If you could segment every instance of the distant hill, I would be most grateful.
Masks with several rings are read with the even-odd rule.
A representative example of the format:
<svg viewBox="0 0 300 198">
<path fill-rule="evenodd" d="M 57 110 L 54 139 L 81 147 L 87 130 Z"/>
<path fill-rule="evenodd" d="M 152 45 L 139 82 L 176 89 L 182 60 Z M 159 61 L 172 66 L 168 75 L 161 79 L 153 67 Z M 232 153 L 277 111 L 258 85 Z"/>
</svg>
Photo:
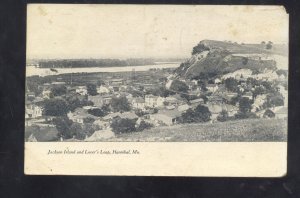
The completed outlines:
<svg viewBox="0 0 300 198">
<path fill-rule="evenodd" d="M 271 49 L 266 49 L 266 44 L 240 44 L 228 42 L 220 41 L 208 40 L 204 40 L 199 42 L 199 44 L 193 48 L 192 57 L 188 60 L 182 63 L 179 68 L 177 68 L 175 72 L 177 76 L 189 78 L 193 78 L 197 76 L 202 73 L 208 74 L 209 76 L 213 76 L 222 75 L 228 73 L 233 72 L 239 69 L 250 69 L 255 72 L 258 73 L 262 72 L 266 69 L 273 70 L 277 69 L 276 65 L 276 61 L 271 58 L 273 55 L 280 56 L 287 56 L 287 47 L 284 45 L 279 45 L 273 44 Z"/>
</svg>

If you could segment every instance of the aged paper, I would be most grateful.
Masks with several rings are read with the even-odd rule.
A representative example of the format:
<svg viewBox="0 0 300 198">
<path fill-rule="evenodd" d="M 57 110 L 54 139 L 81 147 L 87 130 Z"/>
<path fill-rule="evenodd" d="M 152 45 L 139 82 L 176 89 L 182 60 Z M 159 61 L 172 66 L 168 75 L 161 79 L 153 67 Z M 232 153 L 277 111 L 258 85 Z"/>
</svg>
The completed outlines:
<svg viewBox="0 0 300 198">
<path fill-rule="evenodd" d="M 24 170 L 25 174 L 42 175 L 118 175 L 157 176 L 280 177 L 285 175 L 287 170 L 288 49 L 288 14 L 282 6 L 214 6 L 192 5 L 111 5 L 41 4 L 27 4 L 27 45 L 25 127 L 25 159 Z"/>
</svg>

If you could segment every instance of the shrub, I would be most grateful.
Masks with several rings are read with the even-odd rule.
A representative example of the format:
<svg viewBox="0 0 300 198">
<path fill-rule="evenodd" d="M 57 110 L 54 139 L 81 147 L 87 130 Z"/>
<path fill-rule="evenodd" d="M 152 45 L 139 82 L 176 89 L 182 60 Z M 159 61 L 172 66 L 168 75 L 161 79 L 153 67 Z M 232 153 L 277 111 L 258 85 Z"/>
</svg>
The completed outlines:
<svg viewBox="0 0 300 198">
<path fill-rule="evenodd" d="M 275 117 L 275 113 L 269 109 L 267 109 L 264 114 L 263 117 L 266 118 L 274 118 Z"/>
<path fill-rule="evenodd" d="M 148 129 L 154 126 L 150 123 L 146 122 L 143 120 L 142 120 L 139 125 L 137 129 L 137 131 L 142 131 L 146 129 Z"/>
<path fill-rule="evenodd" d="M 223 122 L 229 120 L 229 116 L 227 111 L 226 110 L 222 110 L 218 116 L 217 115 L 217 120 L 221 122 Z"/>
</svg>

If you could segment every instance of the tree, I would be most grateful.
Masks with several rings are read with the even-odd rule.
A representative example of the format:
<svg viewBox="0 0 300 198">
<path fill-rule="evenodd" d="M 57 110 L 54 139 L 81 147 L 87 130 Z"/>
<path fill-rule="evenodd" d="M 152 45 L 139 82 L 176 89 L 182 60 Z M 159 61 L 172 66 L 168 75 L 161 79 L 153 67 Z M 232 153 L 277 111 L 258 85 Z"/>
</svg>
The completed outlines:
<svg viewBox="0 0 300 198">
<path fill-rule="evenodd" d="M 243 57 L 242 60 L 243 65 L 247 65 L 249 59 L 247 57 Z"/>
<path fill-rule="evenodd" d="M 136 120 L 137 119 L 132 119 L 116 117 L 116 118 L 113 119 L 111 125 L 112 131 L 116 134 L 126 133 L 133 132 L 137 129 L 135 128 Z"/>
<path fill-rule="evenodd" d="M 207 51 L 210 49 L 204 45 L 205 44 L 199 43 L 197 46 L 193 47 L 192 55 L 203 52 L 203 51 Z"/>
<path fill-rule="evenodd" d="M 272 49 L 273 45 L 273 44 L 270 40 L 266 45 L 266 49 Z"/>
<path fill-rule="evenodd" d="M 187 84 L 179 80 L 174 80 L 171 85 L 170 88 L 170 90 L 176 92 L 180 92 L 187 93 L 188 89 L 189 89 L 187 85 L 185 85 Z"/>
<path fill-rule="evenodd" d="M 53 123 L 54 123 L 58 132 L 57 136 L 59 137 L 57 138 L 63 137 L 61 138 L 67 139 L 72 138 L 73 134 L 72 135 L 71 127 L 73 123 L 72 119 L 71 121 L 67 116 L 60 116 L 62 117 L 57 117 L 53 119 Z"/>
<path fill-rule="evenodd" d="M 142 131 L 146 129 L 148 129 L 154 126 L 150 123 L 146 122 L 143 120 L 142 120 L 139 125 L 137 129 L 137 131 Z"/>
<path fill-rule="evenodd" d="M 85 134 L 80 124 L 78 123 L 73 123 L 70 128 L 70 131 L 71 135 L 77 139 L 81 140 L 85 139 L 86 135 L 86 132 Z"/>
<path fill-rule="evenodd" d="M 98 86 L 105 85 L 105 82 L 102 80 L 98 80 L 97 83 Z"/>
<path fill-rule="evenodd" d="M 130 111 L 130 109 L 131 109 L 127 98 L 123 96 L 119 97 L 116 97 L 112 98 L 111 102 L 111 106 L 114 112 L 119 112 Z"/>
<path fill-rule="evenodd" d="M 267 97 L 267 101 L 263 104 L 263 107 L 268 108 L 278 106 L 283 106 L 284 104 L 284 98 L 278 93 L 271 93 L 273 94 L 269 94 Z"/>
<path fill-rule="evenodd" d="M 97 92 L 97 88 L 95 84 L 89 83 L 85 86 L 87 87 L 87 91 L 88 95 L 94 96 L 98 94 Z"/>
<path fill-rule="evenodd" d="M 69 110 L 68 103 L 63 99 L 55 98 L 53 99 L 49 99 L 44 101 L 44 109 L 43 114 L 47 116 L 62 116 L 66 115 Z"/>
<path fill-rule="evenodd" d="M 55 86 L 51 88 L 51 92 L 54 97 L 57 96 L 61 96 L 66 94 L 67 92 L 67 87 L 63 85 L 61 86 Z"/>
<path fill-rule="evenodd" d="M 231 77 L 224 80 L 226 89 L 233 92 L 237 92 L 238 88 L 238 81 L 235 79 Z"/>
<path fill-rule="evenodd" d="M 76 108 L 79 108 L 85 106 L 92 106 L 93 104 L 93 102 L 86 99 L 87 98 L 82 99 L 78 97 L 80 96 L 75 95 L 71 95 L 66 97 L 66 100 L 68 104 L 69 110 L 73 112 Z"/>
<path fill-rule="evenodd" d="M 96 120 L 94 118 L 90 117 L 86 117 L 83 119 L 83 123 L 92 123 Z"/>
<path fill-rule="evenodd" d="M 262 41 L 261 44 L 264 45 L 267 43 L 264 41 Z"/>
<path fill-rule="evenodd" d="M 251 110 L 252 106 L 252 102 L 249 98 L 243 97 L 239 100 L 239 111 L 244 114 L 249 113 Z"/>
<path fill-rule="evenodd" d="M 202 122 L 206 122 L 210 120 L 211 114 L 211 113 L 208 108 L 208 107 L 202 105 L 198 105 L 194 110 L 190 108 L 186 112 L 182 114 L 181 119 L 180 117 L 181 122 L 186 123 Z"/>
<path fill-rule="evenodd" d="M 108 112 L 104 110 L 106 109 L 102 109 L 96 108 L 94 109 L 90 109 L 89 108 L 88 113 L 94 116 L 101 117 L 103 117 L 107 115 L 108 113 Z"/>
<path fill-rule="evenodd" d="M 257 96 L 265 93 L 265 89 L 264 88 L 260 86 L 261 87 L 256 87 L 253 92 L 253 98 L 256 98 Z"/>
<path fill-rule="evenodd" d="M 267 109 L 264 114 L 263 117 L 266 118 L 274 118 L 275 117 L 275 113 L 269 109 Z"/>
<path fill-rule="evenodd" d="M 229 118 L 228 112 L 226 110 L 222 110 L 218 116 L 217 115 L 217 120 L 221 122 L 227 121 Z"/>
<path fill-rule="evenodd" d="M 206 91 L 208 90 L 206 86 L 206 82 L 201 80 L 198 81 L 198 85 L 199 85 L 201 90 L 205 92 Z"/>
</svg>

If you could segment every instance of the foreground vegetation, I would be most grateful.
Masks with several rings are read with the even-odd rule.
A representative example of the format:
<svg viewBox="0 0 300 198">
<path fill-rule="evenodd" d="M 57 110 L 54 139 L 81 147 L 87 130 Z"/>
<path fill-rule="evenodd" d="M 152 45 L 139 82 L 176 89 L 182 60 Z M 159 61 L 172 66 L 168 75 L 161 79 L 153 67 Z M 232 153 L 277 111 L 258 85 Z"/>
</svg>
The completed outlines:
<svg viewBox="0 0 300 198">
<path fill-rule="evenodd" d="M 153 141 L 157 142 L 161 141 L 180 142 L 184 141 L 189 142 L 233 142 L 238 142 L 267 141 L 271 142 L 276 141 L 287 141 L 287 119 L 245 119 L 243 120 L 237 120 L 225 122 L 213 123 L 202 123 L 192 124 L 176 125 L 168 127 L 160 127 L 148 129 L 141 132 L 137 132 L 118 135 L 114 138 L 107 141 Z"/>
</svg>

